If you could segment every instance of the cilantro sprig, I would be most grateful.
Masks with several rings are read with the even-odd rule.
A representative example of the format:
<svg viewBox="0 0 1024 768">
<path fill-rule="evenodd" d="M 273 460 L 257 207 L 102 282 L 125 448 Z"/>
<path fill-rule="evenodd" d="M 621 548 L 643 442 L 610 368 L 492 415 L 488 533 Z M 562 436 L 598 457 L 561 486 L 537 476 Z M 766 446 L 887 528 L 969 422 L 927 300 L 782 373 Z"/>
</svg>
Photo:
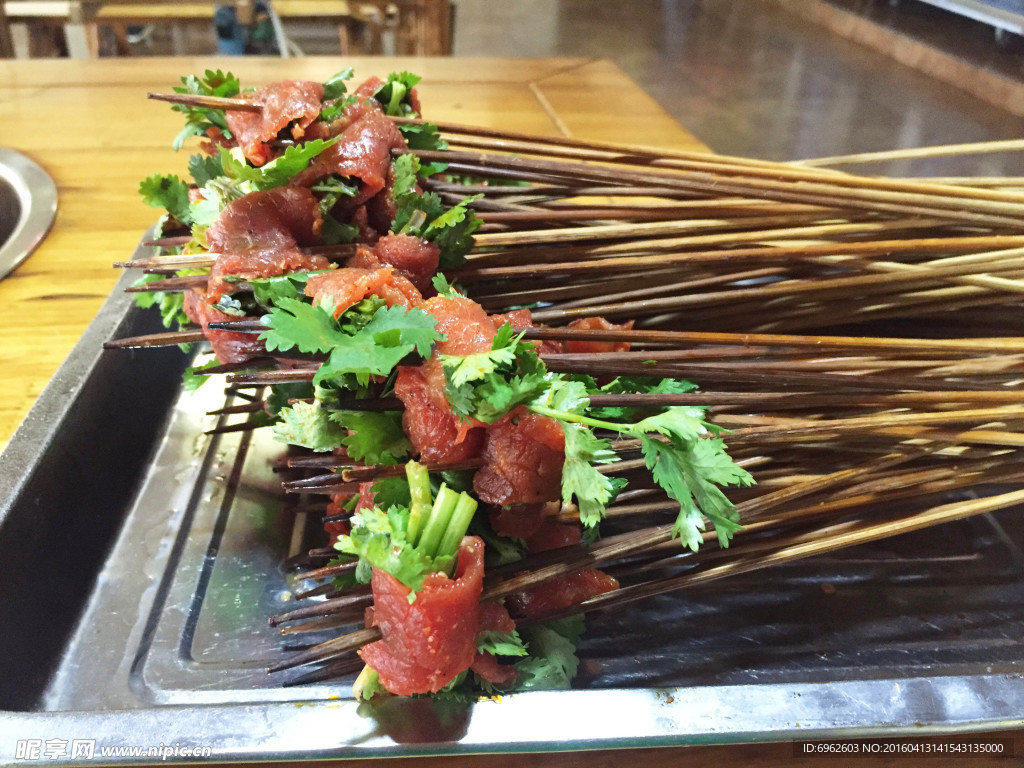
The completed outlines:
<svg viewBox="0 0 1024 768">
<path fill-rule="evenodd" d="M 145 204 L 151 207 L 166 210 L 174 219 L 187 226 L 191 225 L 193 221 L 189 196 L 189 189 L 188 184 L 175 175 L 152 174 L 141 181 L 138 190 Z"/>
<path fill-rule="evenodd" d="M 466 198 L 448 209 L 437 194 L 432 192 L 422 193 L 417 191 L 418 180 L 422 173 L 422 166 L 414 154 L 403 154 L 394 161 L 395 175 L 394 196 L 397 212 L 391 226 L 392 231 L 416 236 L 434 242 L 441 250 L 439 261 L 442 269 L 453 268 L 462 264 L 473 243 L 472 235 L 483 224 L 468 205 L 482 196 L 478 195 Z"/>
<path fill-rule="evenodd" d="M 565 435 L 565 456 L 562 475 L 562 498 L 565 503 L 576 501 L 582 523 L 590 529 L 601 520 L 608 505 L 625 485 L 625 480 L 602 473 L 597 467 L 620 461 L 607 438 L 598 436 L 593 430 L 604 430 L 639 440 L 644 461 L 653 478 L 680 507 L 673 531 L 689 548 L 698 549 L 707 516 L 724 547 L 739 528 L 738 514 L 719 486 L 753 484 L 753 478 L 731 460 L 719 435 L 722 430 L 704 421 L 704 408 L 678 405 L 633 421 L 612 420 L 603 412 L 598 419 L 590 405 L 588 382 L 595 391 L 603 390 L 594 383 L 548 373 L 532 344 L 522 342 L 507 323 L 496 335 L 491 351 L 462 357 L 440 357 L 446 380 L 446 396 L 453 411 L 459 417 L 492 423 L 520 405 L 559 422 Z M 618 379 L 605 387 L 604 391 L 688 391 L 694 387 L 688 382 L 669 384 Z M 614 416 L 636 418 L 637 412 L 624 410 Z"/>
<path fill-rule="evenodd" d="M 436 319 L 419 309 L 407 310 L 401 307 L 379 307 L 366 324 L 352 334 L 342 328 L 345 316 L 336 321 L 333 312 L 322 305 L 312 305 L 298 299 L 281 298 L 273 309 L 260 319 L 267 329 L 259 335 L 268 351 L 296 349 L 306 353 L 326 353 L 330 356 L 319 369 L 314 379 L 316 385 L 336 383 L 349 388 L 351 376 L 360 385 L 365 386 L 373 376 L 387 376 L 402 359 L 413 352 L 425 357 L 429 355 L 432 344 L 444 337 L 436 331 Z"/>
<path fill-rule="evenodd" d="M 720 438 L 721 429 L 705 421 L 703 408 L 691 406 L 675 406 L 634 423 L 613 422 L 584 415 L 589 401 L 587 397 L 570 410 L 559 410 L 536 400 L 528 406 L 532 411 L 561 421 L 566 435 L 566 465 L 571 471 L 563 471 L 563 500 L 577 499 L 583 519 L 599 518 L 608 502 L 610 478 L 602 483 L 594 476 L 600 473 L 584 469 L 587 463 L 612 463 L 610 445 L 604 444 L 592 435 L 588 436 L 578 430 L 603 429 L 640 440 L 642 454 L 655 482 L 665 490 L 668 496 L 680 504 L 680 510 L 673 527 L 673 534 L 694 551 L 699 548 L 705 527 L 704 516 L 711 522 L 723 547 L 727 546 L 734 533 L 740 529 L 738 512 L 719 486 L 724 485 L 750 486 L 754 481 L 750 474 L 733 462 Z"/>
<path fill-rule="evenodd" d="M 421 81 L 420 77 L 407 71 L 389 74 L 387 81 L 373 93 L 373 98 L 379 102 L 387 115 L 392 116 L 419 116 L 412 102 L 411 91 Z"/>
<path fill-rule="evenodd" d="M 511 325 L 507 322 L 496 332 L 490 351 L 461 356 L 440 355 L 446 381 L 445 393 L 454 413 L 459 417 L 472 418 L 485 423 L 493 423 L 517 406 L 533 400 L 547 388 L 546 369 L 536 352 L 532 342 L 522 342 L 522 334 L 516 336 Z"/>
<path fill-rule="evenodd" d="M 456 493 L 442 483 L 436 497 L 432 495 L 427 467 L 416 462 L 407 462 L 406 479 L 409 489 L 410 502 L 408 506 L 393 505 L 385 509 L 378 505 L 371 509 L 364 509 L 353 516 L 351 534 L 339 538 L 334 548 L 344 553 L 359 556 L 360 563 L 356 570 L 356 579 L 365 582 L 369 581 L 371 567 L 387 572 L 410 589 L 408 600 L 413 603 L 428 574 L 442 572 L 452 575 L 458 549 L 477 508 L 477 502 L 465 492 Z"/>
<path fill-rule="evenodd" d="M 180 150 L 186 140 L 192 136 L 205 134 L 207 130 L 213 127 L 219 128 L 228 139 L 232 137 L 226 121 L 224 110 L 215 108 L 197 107 L 179 104 L 174 104 L 171 109 L 184 114 L 186 118 L 186 124 L 175 138 L 173 144 L 174 150 Z M 202 77 L 191 75 L 182 77 L 182 86 L 173 87 L 174 93 L 234 98 L 240 91 L 240 84 L 237 78 L 229 72 L 225 73 L 219 70 L 206 70 Z"/>
</svg>

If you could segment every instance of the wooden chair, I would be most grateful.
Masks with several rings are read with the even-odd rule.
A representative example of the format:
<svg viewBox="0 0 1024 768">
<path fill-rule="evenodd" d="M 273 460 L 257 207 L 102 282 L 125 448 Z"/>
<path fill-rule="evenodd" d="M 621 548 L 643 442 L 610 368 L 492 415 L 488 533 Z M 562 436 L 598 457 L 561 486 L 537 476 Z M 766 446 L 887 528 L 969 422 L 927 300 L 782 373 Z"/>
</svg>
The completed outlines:
<svg viewBox="0 0 1024 768">
<path fill-rule="evenodd" d="M 0 58 L 14 58 L 14 51 L 13 40 L 9 23 L 6 13 L 4 4 L 0 2 Z"/>
<path fill-rule="evenodd" d="M 451 21 L 450 0 L 273 0 L 273 8 L 282 21 L 302 19 L 337 24 L 342 54 L 383 54 L 383 32 L 390 31 L 395 35 L 395 52 L 400 55 L 449 55 L 451 51 Z"/>
</svg>

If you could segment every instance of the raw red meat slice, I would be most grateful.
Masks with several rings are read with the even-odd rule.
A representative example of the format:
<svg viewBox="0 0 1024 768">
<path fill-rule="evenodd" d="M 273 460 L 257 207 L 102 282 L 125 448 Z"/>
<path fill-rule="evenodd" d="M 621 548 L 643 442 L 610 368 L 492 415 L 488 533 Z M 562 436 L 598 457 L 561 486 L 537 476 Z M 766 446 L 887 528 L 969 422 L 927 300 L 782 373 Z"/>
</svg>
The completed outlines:
<svg viewBox="0 0 1024 768">
<path fill-rule="evenodd" d="M 429 365 L 434 370 L 440 370 L 440 364 L 435 361 L 429 361 L 421 366 L 399 366 L 395 386 L 395 395 L 404 403 L 403 428 L 415 451 L 423 461 L 441 463 L 462 461 L 478 455 L 483 445 L 484 433 L 482 429 L 460 424 L 445 400 L 439 401 L 438 395 L 443 398 L 443 372 L 441 389 L 428 383 L 427 370 Z"/>
<path fill-rule="evenodd" d="M 483 431 L 474 420 L 460 420 L 452 413 L 444 392 L 445 378 L 438 354 L 463 355 L 490 349 L 495 332 L 493 324 L 480 306 L 466 298 L 451 298 L 436 296 L 420 304 L 420 308 L 435 317 L 437 330 L 446 337 L 445 341 L 437 342 L 433 357 L 418 367 L 399 367 L 394 391 L 404 404 L 403 427 L 415 450 L 422 460 L 436 462 L 460 461 L 478 455 L 484 439 Z"/>
<path fill-rule="evenodd" d="M 540 552 L 572 545 L 580 543 L 582 531 L 580 523 L 576 522 L 564 522 L 552 517 L 544 520 L 540 526 L 525 539 L 526 547 L 528 552 Z"/>
<path fill-rule="evenodd" d="M 532 318 L 532 314 L 529 309 L 523 308 L 504 313 L 491 315 L 490 317 L 496 328 L 500 328 L 507 322 L 517 329 L 531 328 L 535 327 Z M 553 340 L 533 341 L 538 354 L 553 353 L 560 353 L 565 351 L 561 342 Z"/>
<path fill-rule="evenodd" d="M 215 303 L 223 293 L 230 292 L 230 285 L 221 278 L 230 275 L 249 278 L 269 277 L 296 271 L 325 269 L 330 264 L 324 256 L 303 253 L 302 247 L 317 244 L 322 223 L 316 199 L 308 189 L 281 187 L 251 193 L 228 204 L 217 219 L 206 231 L 207 243 L 211 251 L 219 254 L 212 270 L 208 289 L 210 302 Z"/>
<path fill-rule="evenodd" d="M 493 425 L 488 431 L 483 456 L 485 464 L 475 475 L 473 485 L 479 499 L 486 503 L 500 505 L 540 503 L 560 498 L 565 439 L 561 426 L 552 418 L 518 409 Z"/>
<path fill-rule="evenodd" d="M 493 314 L 489 316 L 496 329 L 500 329 L 505 323 L 509 323 L 515 328 L 528 328 L 533 326 L 532 318 L 532 314 L 530 310 L 525 308 L 515 310 L 505 313 Z"/>
<path fill-rule="evenodd" d="M 427 240 L 404 234 L 388 234 L 381 237 L 376 243 L 372 251 L 379 264 L 393 267 L 410 280 L 423 295 L 432 289 L 432 279 L 438 269 L 440 248 Z"/>
<path fill-rule="evenodd" d="M 492 322 L 480 305 L 467 298 L 461 297 L 452 298 L 437 296 L 424 302 L 420 308 L 437 319 L 437 330 L 446 337 L 445 341 L 438 343 L 437 349 L 440 354 L 453 355 L 465 355 L 490 350 L 496 330 Z"/>
<path fill-rule="evenodd" d="M 391 165 L 391 150 L 405 147 L 404 139 L 393 122 L 378 109 L 356 107 L 351 110 L 354 121 L 341 132 L 339 140 L 316 157 L 306 169 L 295 176 L 291 183 L 297 186 L 308 187 L 323 179 L 336 174 L 344 178 L 357 178 L 363 183 L 356 196 L 342 202 L 352 209 L 361 205 L 384 189 Z"/>
<path fill-rule="evenodd" d="M 270 84 L 254 92 L 240 94 L 239 98 L 261 104 L 263 108 L 259 112 L 227 111 L 225 115 L 228 126 L 234 138 L 248 160 L 257 166 L 261 166 L 271 158 L 273 150 L 266 143 L 276 138 L 281 131 L 293 123 L 292 138 L 302 138 L 307 127 L 319 117 L 322 108 L 323 86 L 316 82 L 288 80 Z"/>
<path fill-rule="evenodd" d="M 502 506 L 491 506 L 488 511 L 490 524 L 493 530 L 500 536 L 524 539 L 534 534 L 543 524 L 546 514 L 546 504 L 542 503 L 534 504 L 518 504 Z"/>
<path fill-rule="evenodd" d="M 214 309 L 207 302 L 205 292 L 194 290 L 184 294 L 184 312 L 192 322 L 200 325 L 218 360 L 222 364 L 238 362 L 266 355 L 265 348 L 255 335 L 216 330 L 210 330 L 208 326 L 210 322 L 221 322 L 239 319 Z"/>
<path fill-rule="evenodd" d="M 381 628 L 382 639 L 363 647 L 359 652 L 364 662 L 378 673 L 381 684 L 391 693 L 401 695 L 437 692 L 475 661 L 483 572 L 483 541 L 475 537 L 465 537 L 460 546 L 456 576 L 453 580 L 441 573 L 427 576 L 422 589 L 411 604 L 406 600 L 410 590 L 387 573 L 374 569 L 371 580 L 374 602 L 369 625 Z"/>
<path fill-rule="evenodd" d="M 565 343 L 566 351 L 570 353 L 587 353 L 624 352 L 630 350 L 630 342 L 587 341 L 571 340 Z M 634 322 L 631 320 L 623 324 L 614 324 L 601 317 L 587 317 L 570 322 L 566 328 L 572 329 L 595 330 L 627 330 L 632 329 Z"/>
<path fill-rule="evenodd" d="M 594 596 L 617 589 L 619 585 L 616 579 L 596 569 L 590 569 L 554 578 L 530 589 L 514 593 L 506 599 L 506 606 L 512 615 L 518 618 L 549 616 Z"/>
<path fill-rule="evenodd" d="M 306 283 L 305 294 L 318 302 L 328 297 L 334 304 L 333 314 L 336 319 L 347 309 L 368 296 L 375 295 L 383 299 L 387 307 L 398 305 L 409 309 L 420 303 L 422 297 L 415 287 L 403 275 L 397 274 L 390 268 L 364 269 L 348 267 L 313 275 Z"/>
</svg>

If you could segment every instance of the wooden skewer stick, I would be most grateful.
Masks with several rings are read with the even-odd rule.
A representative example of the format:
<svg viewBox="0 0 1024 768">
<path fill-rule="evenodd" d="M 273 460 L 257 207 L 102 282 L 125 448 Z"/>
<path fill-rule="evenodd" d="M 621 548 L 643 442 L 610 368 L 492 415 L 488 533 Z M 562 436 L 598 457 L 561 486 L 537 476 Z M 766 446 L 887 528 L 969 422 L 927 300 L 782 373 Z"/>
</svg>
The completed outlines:
<svg viewBox="0 0 1024 768">
<path fill-rule="evenodd" d="M 639 167 L 699 172 L 703 171 L 771 180 L 785 180 L 793 182 L 824 182 L 835 186 L 873 189 L 894 192 L 946 195 L 954 193 L 968 198 L 1019 202 L 1024 200 L 1019 194 L 1005 193 L 989 189 L 962 189 L 925 180 L 905 180 L 830 173 L 825 174 L 810 165 L 778 163 L 774 166 L 741 165 L 713 154 L 695 155 L 687 158 L 673 157 L 664 153 L 622 153 L 614 151 L 552 144 L 542 139 L 526 140 L 499 140 L 463 136 L 448 137 L 450 146 L 462 149 L 479 149 L 488 151 L 553 157 Z"/>
<path fill-rule="evenodd" d="M 829 529 L 804 532 L 782 539 L 765 553 L 765 546 L 755 543 L 750 546 L 735 544 L 728 559 L 719 558 L 717 562 L 679 575 L 626 587 L 585 601 L 557 615 L 561 616 L 617 605 L 720 578 L 892 536 L 1024 503 L 1024 489 L 997 496 L 944 505 L 906 516 L 887 519 L 880 522 L 864 521 L 837 525 Z M 565 572 L 567 567 L 578 570 L 664 543 L 671 535 L 671 526 L 662 526 L 605 540 L 569 563 L 563 562 L 498 582 L 489 582 L 480 599 L 495 599 L 517 590 L 533 586 Z M 269 668 L 268 673 L 327 660 L 379 639 L 380 633 L 376 627 L 357 631 L 312 647 Z M 819 489 L 821 483 L 810 483 L 808 487 Z M 637 549 L 637 538 L 643 543 Z"/>
<path fill-rule="evenodd" d="M 982 352 L 1024 352 L 1024 337 L 1001 337 L 958 339 L 921 339 L 903 338 L 827 336 L 757 333 L 738 333 L 611 329 L 607 330 L 593 330 L 558 328 L 516 328 L 530 340 L 625 341 L 637 343 L 746 345 L 802 347 L 820 350 L 915 350 L 941 350 L 971 354 Z"/>
<path fill-rule="evenodd" d="M 805 203 L 881 212 L 938 217 L 944 220 L 1014 228 L 1019 227 L 1019 218 L 1024 209 L 1024 203 L 976 199 L 956 194 L 939 195 L 843 187 L 832 184 L 806 181 L 797 183 L 759 178 L 746 178 L 718 173 L 694 172 L 683 175 L 633 171 L 582 163 L 574 163 L 507 156 L 447 151 L 416 151 L 416 155 L 425 161 L 447 162 L 451 171 L 492 175 L 496 172 L 543 175 L 553 179 L 572 179 L 582 182 L 606 182 L 626 185 L 638 183 L 646 185 L 653 183 L 688 190 L 698 195 L 731 195 L 754 196 L 794 203 Z M 392 150 L 396 154 L 402 154 L 404 150 Z"/>
<path fill-rule="evenodd" d="M 898 517 L 875 522 L 865 521 L 845 530 L 814 532 L 809 536 L 805 534 L 779 543 L 778 547 L 769 553 L 746 558 L 741 550 L 736 556 L 712 566 L 683 574 L 627 587 L 589 599 L 572 608 L 572 612 L 583 612 L 620 605 L 640 599 L 779 564 L 859 545 L 990 512 L 1024 503 L 1024 489 L 989 497 L 937 506 L 905 517 Z"/>
<path fill-rule="evenodd" d="M 121 349 L 137 347 L 150 347 L 171 346 L 179 344 L 198 342 L 206 339 L 202 330 L 181 331 L 161 333 L 111 340 L 104 342 L 104 349 Z"/>
<path fill-rule="evenodd" d="M 197 275 L 193 276 L 178 276 L 157 280 L 150 281 L 142 284 L 127 287 L 124 291 L 129 293 L 146 292 L 185 292 L 197 288 L 205 288 L 209 280 L 209 275 Z M 239 289 L 245 284 L 239 284 Z"/>
<path fill-rule="evenodd" d="M 129 261 L 116 262 L 112 265 L 116 268 L 137 269 L 201 268 L 212 267 L 218 254 L 212 253 L 202 254 L 185 254 L 156 256 L 140 258 Z"/>
<path fill-rule="evenodd" d="M 930 158 L 937 157 L 1002 152 L 1008 152 L 1024 150 L 1024 139 L 1007 140 L 932 146 L 835 156 L 813 158 L 794 161 L 790 164 L 805 167 L 824 167 L 845 164 L 853 164 L 885 162 L 896 160 Z"/>
<path fill-rule="evenodd" d="M 167 102 L 189 106 L 219 109 L 230 111 L 259 112 L 264 108 L 262 104 L 240 98 L 231 98 L 219 97 L 196 94 L 181 94 L 177 93 L 165 94 L 151 92 L 147 95 L 149 99 Z"/>
</svg>

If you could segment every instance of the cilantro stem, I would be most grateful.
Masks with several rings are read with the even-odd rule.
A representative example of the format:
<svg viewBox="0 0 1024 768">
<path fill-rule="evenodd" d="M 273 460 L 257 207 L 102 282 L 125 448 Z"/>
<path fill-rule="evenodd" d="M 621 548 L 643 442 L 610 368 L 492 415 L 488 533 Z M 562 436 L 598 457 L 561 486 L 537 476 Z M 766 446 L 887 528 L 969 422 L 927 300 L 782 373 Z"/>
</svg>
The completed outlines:
<svg viewBox="0 0 1024 768">
<path fill-rule="evenodd" d="M 425 519 L 429 517 L 432 501 L 429 474 L 427 467 L 415 461 L 409 461 L 405 467 L 411 498 L 410 513 L 407 528 L 406 539 L 416 547 Z"/>
<path fill-rule="evenodd" d="M 541 405 L 532 404 L 527 407 L 536 413 L 562 421 L 576 423 L 596 428 L 601 428 L 636 437 L 640 437 L 645 433 L 636 429 L 636 425 L 611 422 L 601 420 L 569 412 L 549 408 Z"/>
<path fill-rule="evenodd" d="M 464 492 L 459 495 L 455 508 L 452 513 L 446 529 L 438 547 L 438 556 L 455 556 L 459 549 L 461 542 L 467 531 L 478 505 L 477 501 Z M 451 568 L 454 573 L 454 559 Z"/>
<path fill-rule="evenodd" d="M 370 700 L 374 694 L 382 690 L 380 685 L 378 672 L 366 664 L 353 683 L 353 695 L 356 700 Z"/>
<path fill-rule="evenodd" d="M 441 540 L 447 528 L 453 512 L 458 502 L 458 495 L 445 484 L 442 484 L 427 519 L 416 548 L 425 555 L 432 558 L 437 557 Z"/>
</svg>

